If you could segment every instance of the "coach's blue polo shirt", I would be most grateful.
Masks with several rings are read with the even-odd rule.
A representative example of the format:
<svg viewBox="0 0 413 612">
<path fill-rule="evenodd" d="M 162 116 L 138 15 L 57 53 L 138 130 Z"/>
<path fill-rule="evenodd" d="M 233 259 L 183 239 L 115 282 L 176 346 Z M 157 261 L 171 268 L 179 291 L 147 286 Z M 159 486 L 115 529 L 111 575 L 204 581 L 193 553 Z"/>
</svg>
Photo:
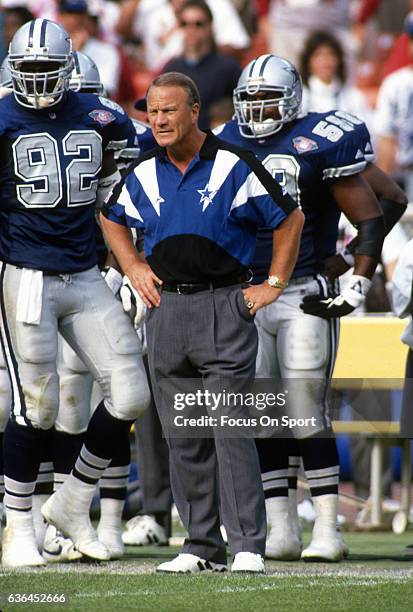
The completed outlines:
<svg viewBox="0 0 413 612">
<path fill-rule="evenodd" d="M 156 147 L 141 157 L 134 169 L 103 211 L 108 219 L 125 226 L 144 230 L 144 245 L 147 262 L 158 276 L 165 282 L 196 283 L 214 280 L 234 279 L 247 269 L 254 252 L 257 228 L 264 227 L 276 228 L 297 205 L 289 195 L 283 195 L 280 187 L 253 154 L 221 140 L 208 131 L 207 137 L 199 153 L 194 158 L 183 175 L 170 161 L 164 148 Z"/>
</svg>

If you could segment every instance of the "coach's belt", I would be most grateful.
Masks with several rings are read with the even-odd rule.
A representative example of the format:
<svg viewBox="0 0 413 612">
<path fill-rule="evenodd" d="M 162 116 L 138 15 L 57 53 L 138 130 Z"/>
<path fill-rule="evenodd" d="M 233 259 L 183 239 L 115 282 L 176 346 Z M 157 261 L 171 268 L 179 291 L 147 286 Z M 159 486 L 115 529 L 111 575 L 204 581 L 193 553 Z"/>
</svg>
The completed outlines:
<svg viewBox="0 0 413 612">
<path fill-rule="evenodd" d="M 247 277 L 245 275 L 230 279 L 222 280 L 217 280 L 204 283 L 164 283 L 162 286 L 162 291 L 172 292 L 185 295 L 189 294 L 193 294 L 201 291 L 212 290 L 245 282 Z"/>
</svg>

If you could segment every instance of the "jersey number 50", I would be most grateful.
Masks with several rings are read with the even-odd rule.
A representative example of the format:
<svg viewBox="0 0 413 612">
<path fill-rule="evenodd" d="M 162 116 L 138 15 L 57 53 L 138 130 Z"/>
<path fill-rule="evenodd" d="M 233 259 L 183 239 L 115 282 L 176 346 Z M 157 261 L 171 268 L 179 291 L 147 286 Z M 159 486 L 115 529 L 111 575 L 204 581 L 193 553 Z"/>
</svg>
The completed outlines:
<svg viewBox="0 0 413 612">
<path fill-rule="evenodd" d="M 67 166 L 65 171 L 66 177 L 66 194 L 63 194 L 63 182 L 57 140 L 47 133 L 42 133 L 20 136 L 13 144 L 13 153 L 15 173 L 25 184 L 16 184 L 17 198 L 25 207 L 35 208 L 56 207 L 65 195 L 68 207 L 81 206 L 93 203 L 96 199 L 97 177 L 102 165 L 102 140 L 99 134 L 91 130 L 69 131 L 62 141 L 63 156 L 74 157 Z"/>
</svg>

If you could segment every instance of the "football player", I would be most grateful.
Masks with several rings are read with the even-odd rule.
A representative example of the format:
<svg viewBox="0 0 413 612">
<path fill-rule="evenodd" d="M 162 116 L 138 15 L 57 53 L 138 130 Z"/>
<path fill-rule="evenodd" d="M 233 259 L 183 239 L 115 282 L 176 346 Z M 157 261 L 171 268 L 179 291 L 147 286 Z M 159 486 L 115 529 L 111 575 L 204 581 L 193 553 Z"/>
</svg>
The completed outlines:
<svg viewBox="0 0 413 612">
<path fill-rule="evenodd" d="M 71 475 L 42 508 L 44 518 L 70 537 L 81 554 L 106 561 L 111 555 L 91 525 L 89 511 L 96 484 L 120 448 L 129 447 L 129 428 L 149 402 L 149 392 L 141 355 L 141 348 L 127 316 L 98 271 L 95 232 L 95 207 L 101 203 L 120 176 L 108 145 L 133 127 L 121 107 L 104 98 L 68 91 L 73 64 L 71 38 L 61 26 L 45 19 L 37 19 L 22 26 L 13 37 L 9 51 L 9 64 L 14 94 L 0 100 L 0 184 L 1 198 L 0 275 L 1 339 L 12 387 L 12 413 L 4 435 L 5 500 L 7 526 L 4 532 L 2 563 L 7 567 L 45 564 L 36 547 L 31 508 L 33 491 L 39 467 L 41 447 L 56 418 L 59 392 L 56 365 L 58 330 L 79 355 L 100 385 L 103 397 L 89 424 L 84 443 Z"/>
<path fill-rule="evenodd" d="M 58 370 L 60 386 L 59 410 L 55 425 L 56 429 L 53 436 L 53 459 L 55 470 L 55 490 L 68 478 L 82 444 L 92 410 L 99 403 L 92 394 L 93 378 L 86 366 L 66 341 L 59 337 Z M 124 549 L 121 534 L 121 518 L 126 497 L 130 458 L 129 449 L 125 447 L 105 471 L 99 483 L 100 501 L 100 520 L 97 530 L 100 541 L 104 543 L 109 551 L 112 559 L 121 557 Z M 150 128 L 141 122 L 132 120 L 134 131 L 130 134 L 125 133 L 126 139 L 108 142 L 108 151 L 113 148 L 115 161 L 121 174 L 127 172 L 129 166 L 139 154 L 141 147 L 145 150 L 153 146 L 152 136 L 147 134 Z M 73 55 L 74 65 L 69 85 L 70 90 L 80 93 L 93 93 L 101 96 L 105 94 L 97 66 L 93 60 L 85 54 L 75 51 Z M 49 526 L 44 543 L 43 556 L 50 562 L 74 561 L 79 556 L 69 539 L 56 532 L 55 528 Z M 99 261 L 105 281 L 116 296 L 122 286 L 122 276 L 114 269 L 106 266 L 107 252 L 102 233 L 97 222 L 96 235 L 99 248 Z M 126 280 L 120 295 L 128 295 Z"/>
<path fill-rule="evenodd" d="M 338 339 L 337 318 L 351 312 L 364 301 L 380 253 L 385 232 L 383 213 L 373 192 L 362 175 L 373 156 L 369 133 L 362 121 L 344 112 L 333 110 L 327 113 L 310 113 L 299 119 L 302 90 L 300 75 L 291 63 L 274 55 L 263 55 L 249 63 L 242 72 L 233 96 L 236 118 L 214 131 L 221 138 L 251 149 L 301 206 L 306 219 L 301 241 L 300 254 L 290 283 L 277 303 L 261 309 L 256 316 L 259 338 L 257 377 L 268 378 L 298 379 L 290 388 L 288 406 L 294 415 L 324 417 L 328 427 L 329 422 L 324 399 L 324 390 L 319 381 L 330 377 L 333 369 Z M 316 516 L 311 543 L 301 554 L 304 560 L 339 561 L 348 551 L 336 529 L 338 494 L 338 456 L 334 437 L 313 438 L 309 429 L 298 432 L 296 440 L 258 440 L 267 512 L 272 531 L 267 541 L 267 556 L 277 559 L 294 560 L 300 557 L 301 549 L 294 485 L 294 474 L 289 468 L 288 455 L 293 457 L 292 465 L 297 465 L 297 455 L 301 455 L 313 500 Z M 267 276 L 272 247 L 270 233 L 264 229 L 260 231 L 254 264 L 254 282 L 262 282 Z M 334 254 L 341 211 L 358 227 L 358 235 L 351 248 L 352 252 L 338 257 Z M 354 263 L 354 274 L 338 296 L 324 272 L 324 260 L 330 257 L 330 276 L 335 277 Z M 403 211 L 403 204 L 388 202 L 390 208 L 388 231 Z M 372 183 L 380 184 L 380 172 L 372 170 Z M 276 286 L 283 280 L 270 277 L 267 282 Z M 288 501 L 288 481 L 291 485 L 290 505 Z"/>
</svg>

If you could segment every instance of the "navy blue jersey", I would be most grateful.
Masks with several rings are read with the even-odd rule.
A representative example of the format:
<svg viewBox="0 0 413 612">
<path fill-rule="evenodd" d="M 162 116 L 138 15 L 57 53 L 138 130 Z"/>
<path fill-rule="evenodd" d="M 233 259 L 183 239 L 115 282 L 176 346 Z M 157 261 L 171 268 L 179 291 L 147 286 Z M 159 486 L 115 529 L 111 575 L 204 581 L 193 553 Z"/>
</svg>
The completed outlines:
<svg viewBox="0 0 413 612">
<path fill-rule="evenodd" d="M 0 101 L 0 259 L 10 264 L 52 272 L 78 272 L 92 267 L 97 261 L 94 214 L 98 178 L 102 167 L 103 152 L 115 147 L 118 142 L 133 145 L 136 133 L 131 121 L 120 106 L 107 99 L 91 94 L 80 94 L 70 91 L 60 105 L 41 110 L 29 109 L 20 106 L 12 94 Z"/>
<path fill-rule="evenodd" d="M 310 113 L 286 126 L 277 134 L 261 139 L 251 139 L 241 136 L 235 119 L 213 130 L 222 139 L 253 151 L 277 180 L 285 191 L 301 206 L 306 218 L 302 235 L 299 255 L 292 277 L 314 274 L 323 270 L 323 261 L 326 257 L 335 253 L 340 212 L 329 191 L 329 182 L 340 177 L 347 176 L 361 172 L 373 157 L 369 133 L 364 123 L 352 115 L 339 111 L 331 111 L 327 113 Z M 259 232 L 256 251 L 253 260 L 254 282 L 261 282 L 267 277 L 272 253 L 272 231 L 262 228 Z"/>
<path fill-rule="evenodd" d="M 114 194 L 111 202 L 102 211 L 112 221 L 133 228 L 144 230 L 144 247 L 147 261 L 158 276 L 165 281 L 192 282 L 235 277 L 244 271 L 251 261 L 255 246 L 257 228 L 261 226 L 276 228 L 297 205 L 288 194 L 283 195 L 281 189 L 254 155 L 224 142 L 209 133 L 200 151 L 183 174 L 170 162 L 165 149 L 158 147 L 142 156 L 133 172 L 128 175 L 122 190 Z"/>
</svg>

